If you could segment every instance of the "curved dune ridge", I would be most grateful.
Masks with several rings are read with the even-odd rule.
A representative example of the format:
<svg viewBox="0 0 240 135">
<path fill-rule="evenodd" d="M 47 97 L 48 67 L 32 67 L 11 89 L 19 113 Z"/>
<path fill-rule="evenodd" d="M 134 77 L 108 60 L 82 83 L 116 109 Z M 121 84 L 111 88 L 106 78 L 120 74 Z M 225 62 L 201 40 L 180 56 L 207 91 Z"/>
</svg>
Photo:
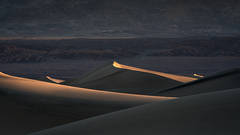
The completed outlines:
<svg viewBox="0 0 240 135">
<path fill-rule="evenodd" d="M 103 102 L 114 102 L 118 103 L 131 102 L 134 104 L 136 103 L 137 104 L 143 102 L 149 102 L 162 100 L 169 99 L 173 99 L 174 97 L 149 96 L 133 94 L 120 93 L 103 91 L 93 90 L 88 89 L 84 88 L 80 88 L 51 83 L 36 80 L 17 77 L 12 76 L 2 73 L 0 73 L 0 82 L 1 92 L 11 93 L 18 94 L 16 93 L 23 94 L 28 94 L 57 97 L 57 98 L 76 99 L 83 101 L 98 101 L 98 103 Z"/>
<path fill-rule="evenodd" d="M 178 99 L 154 103 L 140 106 L 129 109 L 91 118 L 49 129 L 38 132 L 30 135 L 77 135 L 81 134 L 92 135 L 97 135 L 100 133 L 103 135 L 121 135 L 125 134 L 138 135 L 147 135 L 151 134 L 168 135 L 211 135 L 215 134 L 222 135 L 239 135 L 240 133 L 239 127 L 240 115 L 240 106 L 239 108 L 240 100 L 240 88 L 236 89 L 224 91 L 205 94 L 183 97 Z"/>
<path fill-rule="evenodd" d="M 13 134 L 23 135 L 29 133 L 34 132 L 75 121 L 98 115 L 123 109 L 152 102 L 166 100 L 175 99 L 175 97 L 148 96 L 142 95 L 132 94 L 128 94 L 112 92 L 101 91 L 62 85 L 35 80 L 12 76 L 0 72 L 0 106 L 1 104 L 0 118 L 1 134 L 8 135 L 15 135 Z"/>
<path fill-rule="evenodd" d="M 192 74 L 197 77 L 202 78 L 205 76 L 201 75 L 194 73 L 196 74 Z"/>
<path fill-rule="evenodd" d="M 80 79 L 76 79 L 68 80 L 62 83 L 62 84 L 74 86 L 101 90 L 108 91 L 129 93 L 140 94 L 149 94 L 159 90 L 170 88 L 183 84 L 183 83 L 195 80 L 197 79 L 195 78 L 188 77 L 176 75 L 147 70 L 133 67 L 120 64 L 116 62 L 113 62 L 113 64 L 109 64 L 92 72 L 84 76 Z"/>
<path fill-rule="evenodd" d="M 154 93 L 153 94 L 153 95 L 170 96 L 175 96 L 177 97 L 191 95 L 202 93 L 204 93 L 218 91 L 229 89 L 240 88 L 240 82 L 239 84 L 240 76 L 240 69 L 231 69 L 233 70 L 229 70 L 222 72 L 217 73 L 213 75 L 202 78 L 196 81 L 191 82 L 181 85 L 169 89 L 163 90 L 159 90 L 158 92 Z"/>
<path fill-rule="evenodd" d="M 138 68 L 134 67 L 121 64 L 117 63 L 118 62 L 114 61 L 113 64 L 114 67 L 118 68 L 131 70 L 136 71 L 148 73 L 157 75 L 161 76 L 174 80 L 185 83 L 192 81 L 197 80 L 197 78 L 195 78 L 183 76 L 171 74 L 160 72 L 150 70 Z"/>
<path fill-rule="evenodd" d="M 58 84 L 65 82 L 65 80 L 57 79 L 53 78 L 49 76 L 46 76 L 46 78 L 55 83 L 59 83 Z"/>
<path fill-rule="evenodd" d="M 97 134 L 112 135 L 133 134 L 146 135 L 151 134 L 180 135 L 178 134 L 190 135 L 194 134 L 199 135 L 210 135 L 214 134 L 227 135 L 225 134 L 237 135 L 240 133 L 238 125 L 240 118 L 239 114 L 240 110 L 239 106 L 240 100 L 240 69 L 235 69 L 218 73 L 214 75 L 205 77 L 198 80 L 185 83 L 180 82 L 180 85 L 166 89 L 157 89 L 152 94 L 157 96 L 134 94 L 107 91 L 62 85 L 68 81 L 58 84 L 8 75 L 0 72 L 0 104 L 2 108 L 0 112 L 0 125 L 1 129 L 0 133 L 6 135 L 13 135 L 15 134 L 22 135 L 34 133 L 30 135 L 70 135 L 89 134 L 93 135 Z M 140 88 L 142 84 L 150 82 L 154 80 L 148 80 L 145 77 L 160 76 L 149 73 L 125 69 L 121 64 L 113 66 L 107 66 L 85 76 L 87 82 L 95 77 L 100 77 L 92 82 L 99 82 L 114 86 L 116 80 L 129 82 L 128 86 L 135 85 L 130 80 L 142 77 L 142 82 L 136 81 Z M 157 84 L 170 83 L 172 87 L 174 82 L 179 82 L 165 77 L 161 77 L 154 82 Z M 48 77 L 54 81 L 60 80 Z M 128 91 L 123 88 L 122 91 Z"/>
</svg>

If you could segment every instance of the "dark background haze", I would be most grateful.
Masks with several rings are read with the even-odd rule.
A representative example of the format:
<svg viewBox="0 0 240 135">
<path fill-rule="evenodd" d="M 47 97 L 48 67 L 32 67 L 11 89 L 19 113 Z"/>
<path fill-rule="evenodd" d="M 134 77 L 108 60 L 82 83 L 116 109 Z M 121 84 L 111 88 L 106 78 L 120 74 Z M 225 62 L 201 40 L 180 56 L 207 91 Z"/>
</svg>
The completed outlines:
<svg viewBox="0 0 240 135">
<path fill-rule="evenodd" d="M 187 75 L 191 76 L 194 72 L 204 75 L 227 69 L 236 68 L 240 67 L 239 57 L 240 53 L 240 0 L 0 0 L 0 71 L 15 75 L 19 75 L 36 79 L 45 78 L 45 75 L 53 75 L 57 77 L 64 78 L 79 77 L 84 73 L 103 65 L 108 64 L 115 60 L 119 61 L 124 64 L 165 72 Z"/>
<path fill-rule="evenodd" d="M 66 36 L 87 37 L 175 37 L 198 36 L 234 36 L 239 35 L 240 21 L 240 0 L 0 0 L 0 37 L 34 37 L 38 36 L 43 37 L 62 37 Z"/>
</svg>

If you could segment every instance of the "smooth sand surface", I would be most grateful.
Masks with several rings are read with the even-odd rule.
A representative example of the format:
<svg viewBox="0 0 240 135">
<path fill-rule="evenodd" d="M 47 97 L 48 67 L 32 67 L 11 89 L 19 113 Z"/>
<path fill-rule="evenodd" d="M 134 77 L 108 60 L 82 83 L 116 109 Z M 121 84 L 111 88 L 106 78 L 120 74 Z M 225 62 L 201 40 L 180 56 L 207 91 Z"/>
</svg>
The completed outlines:
<svg viewBox="0 0 240 135">
<path fill-rule="evenodd" d="M 159 90 L 170 88 L 180 85 L 184 83 L 196 80 L 196 78 L 187 77 L 159 72 L 143 69 L 133 67 L 120 64 L 116 62 L 113 62 L 113 64 L 110 64 L 96 70 L 86 75 L 81 79 L 77 79 L 63 82 L 63 84 L 68 85 L 87 88 L 102 90 L 106 91 L 121 92 L 127 93 L 142 94 L 147 94 L 152 93 Z"/>
<path fill-rule="evenodd" d="M 239 135 L 240 133 L 239 127 L 240 115 L 240 88 L 236 89 L 210 93 L 197 95 L 184 97 L 174 100 L 162 101 L 150 104 L 140 106 L 116 112 L 95 117 L 64 125 L 50 129 L 44 130 L 40 132 L 31 134 L 32 135 L 105 135 Z"/>
<path fill-rule="evenodd" d="M 175 97 L 191 95 L 202 93 L 218 91 L 229 89 L 238 88 L 240 88 L 240 69 L 233 69 L 231 70 L 226 71 L 218 73 L 217 73 L 214 75 L 205 77 L 201 79 L 188 83 L 172 88 L 164 90 L 159 90 L 158 92 L 154 93 L 153 94 L 153 95 L 170 96 L 177 96 Z"/>
<path fill-rule="evenodd" d="M 68 116 L 72 113 L 66 111 L 71 111 L 66 107 L 65 111 L 54 109 L 54 106 L 48 106 L 46 105 L 42 106 L 42 104 L 32 104 L 17 100 L 8 96 L 2 96 L 1 94 L 0 99 L 0 105 L 1 109 L 0 114 L 0 134 L 3 135 L 24 135 L 28 133 L 34 132 L 55 126 L 64 124 L 75 121 L 79 120 L 81 120 L 74 116 L 70 117 Z"/>
<path fill-rule="evenodd" d="M 0 72 L 0 103 L 1 107 L 0 116 L 1 120 L 0 123 L 1 129 L 1 134 L 8 135 L 12 135 L 16 134 L 19 135 L 41 130 L 47 128 L 63 124 L 69 122 L 74 121 L 109 112 L 111 112 L 126 108 L 153 102 L 158 101 L 165 100 L 174 99 L 174 97 L 147 96 L 141 95 L 131 94 L 127 94 L 86 89 L 62 85 L 40 81 L 29 79 L 11 76 Z"/>
</svg>

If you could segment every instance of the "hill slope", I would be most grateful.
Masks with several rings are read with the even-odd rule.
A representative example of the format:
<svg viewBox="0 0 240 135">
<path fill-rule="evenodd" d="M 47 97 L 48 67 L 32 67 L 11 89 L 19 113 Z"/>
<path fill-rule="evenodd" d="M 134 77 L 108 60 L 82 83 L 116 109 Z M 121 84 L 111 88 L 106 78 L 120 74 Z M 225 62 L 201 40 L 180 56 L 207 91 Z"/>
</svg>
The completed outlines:
<svg viewBox="0 0 240 135">
<path fill-rule="evenodd" d="M 153 94 L 156 95 L 165 95 L 178 96 L 176 97 L 183 96 L 192 95 L 201 93 L 205 93 L 217 91 L 221 91 L 227 89 L 229 89 L 240 88 L 240 70 L 238 69 L 235 69 L 231 70 L 218 73 L 214 75 L 205 77 L 196 81 L 184 84 L 184 85 L 177 86 L 177 87 L 159 91 Z"/>
<path fill-rule="evenodd" d="M 62 84 L 75 86 L 87 88 L 96 89 L 107 91 L 121 92 L 128 93 L 147 94 L 152 93 L 156 91 L 169 88 L 188 82 L 195 80 L 197 79 L 195 78 L 181 76 L 154 71 L 138 68 L 133 67 L 120 64 L 116 62 L 112 63 L 114 64 L 109 64 L 100 68 L 99 68 L 92 72 L 84 76 L 80 79 L 74 79 L 67 81 L 63 82 Z"/>
<path fill-rule="evenodd" d="M 239 113 L 240 111 L 239 105 L 240 101 L 240 89 L 236 89 L 232 90 L 229 90 L 207 94 L 203 94 L 192 96 L 185 97 L 174 100 L 164 101 L 141 106 L 140 106 L 125 110 L 88 119 L 68 124 L 39 132 L 30 135 L 73 135 L 86 134 L 97 135 L 100 133 L 103 135 L 120 135 L 124 134 L 141 135 L 162 135 L 160 134 L 167 135 L 210 135 L 215 134 L 224 135 L 228 134 L 233 135 L 237 135 L 240 133 L 238 123 L 240 119 Z"/>
<path fill-rule="evenodd" d="M 52 127 L 70 122 L 87 118 L 93 116 L 122 109 L 147 103 L 163 100 L 174 99 L 174 98 L 151 96 L 128 94 L 117 93 L 111 92 L 106 92 L 73 87 L 56 84 L 29 79 L 11 76 L 6 74 L 0 73 L 0 104 L 1 108 L 0 117 L 1 134 L 8 135 L 18 134 L 19 135 L 24 135 L 28 133 Z"/>
</svg>

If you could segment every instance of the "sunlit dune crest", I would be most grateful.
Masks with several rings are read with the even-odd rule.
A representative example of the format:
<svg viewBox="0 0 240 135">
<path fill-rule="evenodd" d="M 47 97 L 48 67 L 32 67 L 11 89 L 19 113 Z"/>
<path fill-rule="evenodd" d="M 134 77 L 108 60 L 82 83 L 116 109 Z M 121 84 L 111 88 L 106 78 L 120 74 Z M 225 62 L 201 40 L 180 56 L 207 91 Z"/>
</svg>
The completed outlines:
<svg viewBox="0 0 240 135">
<path fill-rule="evenodd" d="M 0 125 L 2 125 L 1 134 L 6 135 L 13 135 L 17 134 L 21 135 L 46 129 L 50 128 L 54 126 L 65 124 L 77 120 L 83 119 L 94 116 L 112 112 L 127 108 L 154 102 L 159 101 L 163 101 L 167 100 L 176 99 L 176 97 L 155 96 L 151 96 L 135 94 L 131 94 L 115 92 L 110 92 L 64 85 L 49 82 L 41 81 L 8 75 L 0 72 L 0 94 L 1 102 Z"/>
<path fill-rule="evenodd" d="M 202 78 L 205 77 L 203 75 L 195 74 L 193 74 L 194 76 Z"/>
<path fill-rule="evenodd" d="M 175 97 L 154 96 L 150 96 L 134 94 L 130 94 L 114 92 L 103 91 L 84 88 L 80 88 L 76 87 L 52 83 L 41 81 L 30 79 L 12 76 L 2 73 L 0 73 L 0 85 L 1 89 L 0 90 L 15 93 L 31 94 L 36 95 L 47 96 L 58 97 L 68 99 L 74 99 L 78 101 L 85 102 L 98 102 L 120 103 L 135 104 L 139 104 L 156 101 L 163 100 L 171 99 L 175 99 Z"/>
<path fill-rule="evenodd" d="M 104 65 L 83 75 L 79 78 L 66 79 L 66 81 L 62 83 L 61 84 L 73 86 L 77 87 L 81 87 L 106 91 L 108 91 L 126 93 L 139 94 L 148 95 L 152 95 L 152 93 L 159 91 L 157 90 L 162 90 L 167 89 L 178 86 L 183 84 L 183 82 L 177 81 L 173 79 L 162 76 L 162 74 L 160 75 L 149 73 L 140 69 L 139 68 L 136 72 L 136 69 L 130 68 L 131 70 L 127 69 L 123 69 L 125 65 L 122 65 L 116 62 L 110 62 L 112 63 L 107 63 Z"/>
<path fill-rule="evenodd" d="M 153 74 L 161 76 L 175 80 L 181 82 L 185 83 L 196 80 L 198 79 L 196 78 L 189 77 L 177 75 L 165 73 L 154 71 L 149 70 L 145 69 L 138 68 L 134 67 L 121 64 L 120 64 L 115 61 L 114 60 L 113 65 L 114 67 L 123 69 L 127 69 L 129 70 L 143 72 Z"/>
<path fill-rule="evenodd" d="M 0 72 L 0 78 L 5 78 L 12 77 L 14 76 L 11 76 L 2 72 Z"/>
<path fill-rule="evenodd" d="M 53 78 L 49 76 L 46 76 L 46 78 L 53 82 L 57 83 L 61 83 L 65 82 L 65 80 L 57 79 Z"/>
<path fill-rule="evenodd" d="M 217 74 L 210 75 L 193 82 L 185 84 L 165 90 L 161 91 L 160 89 L 156 94 L 155 92 L 156 95 L 167 96 L 175 96 L 179 97 L 191 95 L 196 94 L 205 93 L 209 92 L 222 91 L 227 89 L 231 89 L 240 88 L 239 78 L 240 76 L 240 69 L 237 68 L 235 69 L 228 70 L 224 71 L 215 73 Z"/>
</svg>

